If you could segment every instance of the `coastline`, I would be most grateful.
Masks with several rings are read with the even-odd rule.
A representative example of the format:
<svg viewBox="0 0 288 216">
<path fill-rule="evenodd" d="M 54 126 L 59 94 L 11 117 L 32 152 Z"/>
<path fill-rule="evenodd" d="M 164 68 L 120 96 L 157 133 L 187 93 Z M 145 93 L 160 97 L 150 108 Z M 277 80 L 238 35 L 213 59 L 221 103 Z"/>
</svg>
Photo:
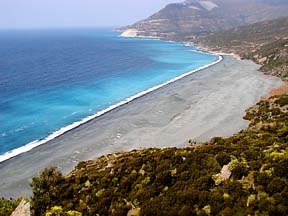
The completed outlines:
<svg viewBox="0 0 288 216">
<path fill-rule="evenodd" d="M 240 61 L 230 56 L 224 56 L 224 60 L 219 63 L 204 69 L 199 73 L 190 73 L 176 82 L 175 81 L 147 94 L 141 96 L 134 100 L 127 102 L 116 109 L 111 110 L 108 115 L 103 115 L 82 125 L 39 147 L 0 164 L 0 186 L 1 196 L 8 197 L 16 197 L 20 195 L 30 195 L 29 181 L 34 176 L 46 167 L 56 166 L 65 173 L 69 172 L 80 161 L 92 159 L 105 154 L 152 147 L 162 148 L 167 147 L 186 147 L 190 139 L 197 141 L 206 141 L 215 136 L 229 136 L 247 127 L 248 122 L 242 119 L 246 109 L 255 104 L 264 95 L 273 89 L 282 85 L 282 81 L 274 79 L 257 71 L 260 67 L 251 61 Z"/>
<path fill-rule="evenodd" d="M 211 54 L 225 56 L 223 55 L 230 56 L 231 56 L 237 59 L 237 60 L 241 60 L 242 58 L 238 55 L 232 52 L 233 53 L 229 53 L 221 51 L 216 51 L 210 48 L 202 46 L 199 46 L 202 47 L 198 50 L 197 51 L 201 53 L 207 53 Z M 186 45 L 188 46 L 192 46 L 199 47 L 197 44 L 191 42 L 187 42 Z"/>
<path fill-rule="evenodd" d="M 47 143 L 52 140 L 65 134 L 66 133 L 75 129 L 82 125 L 87 123 L 122 106 L 127 104 L 154 91 L 164 87 L 181 79 L 185 78 L 185 77 L 202 70 L 210 67 L 217 64 L 223 60 L 223 56 L 218 54 L 218 59 L 211 63 L 191 71 L 189 71 L 180 75 L 161 84 L 152 87 L 139 93 L 124 99 L 118 103 L 114 104 L 103 110 L 101 110 L 94 114 L 86 117 L 78 121 L 59 129 L 46 137 L 40 140 L 36 140 L 16 149 L 10 151 L 0 156 L 0 164 L 5 161 L 18 156 L 24 153 L 31 151 L 31 150 Z"/>
<path fill-rule="evenodd" d="M 198 44 L 191 42 L 183 41 L 179 41 L 187 46 L 193 46 L 198 48 L 198 50 L 193 51 L 196 52 L 215 55 L 223 56 L 225 55 L 232 56 L 237 59 L 241 61 L 241 57 L 238 55 L 232 52 L 233 53 L 229 53 L 221 51 L 216 51 L 208 47 L 206 47 L 202 44 Z M 168 41 L 167 39 L 155 36 L 149 36 L 141 35 L 141 31 L 140 33 L 137 29 L 128 29 L 126 30 L 121 32 L 121 37 L 132 38 L 143 38 L 159 40 Z M 170 42 L 174 42 L 176 41 L 172 41 Z"/>
</svg>

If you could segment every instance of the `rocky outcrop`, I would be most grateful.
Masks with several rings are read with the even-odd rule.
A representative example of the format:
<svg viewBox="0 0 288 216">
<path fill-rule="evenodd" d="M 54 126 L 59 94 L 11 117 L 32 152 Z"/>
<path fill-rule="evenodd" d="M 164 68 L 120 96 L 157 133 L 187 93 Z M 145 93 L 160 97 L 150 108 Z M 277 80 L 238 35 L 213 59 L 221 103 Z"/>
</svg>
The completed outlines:
<svg viewBox="0 0 288 216">
<path fill-rule="evenodd" d="M 30 213 L 30 203 L 26 201 L 23 199 L 15 210 L 11 215 L 12 216 L 28 216 L 32 215 Z"/>
<path fill-rule="evenodd" d="M 137 37 L 138 34 L 138 30 L 136 29 L 129 29 L 125 31 L 120 35 L 123 37 Z"/>
</svg>

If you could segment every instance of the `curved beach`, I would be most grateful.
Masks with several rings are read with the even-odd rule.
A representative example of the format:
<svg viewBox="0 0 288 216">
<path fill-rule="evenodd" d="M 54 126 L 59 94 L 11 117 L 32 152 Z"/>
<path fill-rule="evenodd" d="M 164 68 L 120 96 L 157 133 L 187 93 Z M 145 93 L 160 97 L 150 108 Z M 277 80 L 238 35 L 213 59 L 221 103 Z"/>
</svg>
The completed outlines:
<svg viewBox="0 0 288 216">
<path fill-rule="evenodd" d="M 199 68 L 185 73 L 156 86 L 150 88 L 146 90 L 127 98 L 120 102 L 110 106 L 107 108 L 98 112 L 95 114 L 82 119 L 82 120 L 75 122 L 56 131 L 45 138 L 40 140 L 33 141 L 21 147 L 17 148 L 2 155 L 0 155 L 0 163 L 10 159 L 26 152 L 28 152 L 37 147 L 41 145 L 43 145 L 64 134 L 68 132 L 99 117 L 111 111 L 131 102 L 132 101 L 152 92 L 159 89 L 164 87 L 185 77 L 197 72 L 206 68 L 208 68 L 222 61 L 223 57 L 218 55 L 218 59 L 211 63 L 203 66 Z"/>
<path fill-rule="evenodd" d="M 259 66 L 250 61 L 240 61 L 230 56 L 225 56 L 223 61 L 217 64 L 196 73 L 192 73 L 181 79 L 137 99 L 126 103 L 116 109 L 74 129 L 55 139 L 28 152 L 6 161 L 0 164 L 0 195 L 6 197 L 16 197 L 20 195 L 30 195 L 29 183 L 34 176 L 46 167 L 57 166 L 62 172 L 69 172 L 79 161 L 93 159 L 101 155 L 115 152 L 152 147 L 183 147 L 188 146 L 188 140 L 205 141 L 215 136 L 229 136 L 248 126 L 248 122 L 242 119 L 246 109 L 254 104 L 263 96 L 267 94 L 273 89 L 282 85 L 282 81 L 276 78 L 257 72 Z"/>
</svg>

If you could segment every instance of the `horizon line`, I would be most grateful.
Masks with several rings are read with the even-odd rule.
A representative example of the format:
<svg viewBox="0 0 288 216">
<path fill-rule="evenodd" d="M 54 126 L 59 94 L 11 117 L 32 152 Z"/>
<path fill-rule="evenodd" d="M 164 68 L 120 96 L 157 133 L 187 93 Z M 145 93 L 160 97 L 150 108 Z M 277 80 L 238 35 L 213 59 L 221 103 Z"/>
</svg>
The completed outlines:
<svg viewBox="0 0 288 216">
<path fill-rule="evenodd" d="M 123 25 L 114 25 L 116 26 L 110 25 L 105 26 L 100 25 L 102 26 L 55 26 L 37 27 L 0 27 L 0 31 L 11 30 L 59 30 L 63 29 L 62 30 L 68 29 L 66 30 L 73 29 L 115 29 L 123 27 Z"/>
</svg>

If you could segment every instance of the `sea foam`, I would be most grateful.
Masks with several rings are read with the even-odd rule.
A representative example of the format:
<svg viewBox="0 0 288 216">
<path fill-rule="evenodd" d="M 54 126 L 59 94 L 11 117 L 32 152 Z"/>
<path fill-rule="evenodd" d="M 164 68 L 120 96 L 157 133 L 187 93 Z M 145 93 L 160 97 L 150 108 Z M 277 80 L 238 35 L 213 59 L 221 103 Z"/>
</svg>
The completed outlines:
<svg viewBox="0 0 288 216">
<path fill-rule="evenodd" d="M 0 163 L 10 159 L 26 152 L 28 152 L 35 148 L 48 142 L 84 124 L 117 108 L 129 103 L 130 102 L 134 100 L 152 92 L 170 84 L 201 70 L 205 69 L 214 65 L 222 61 L 223 60 L 223 56 L 218 56 L 217 60 L 209 64 L 203 66 L 199 68 L 188 72 L 178 76 L 163 83 L 156 86 L 150 88 L 134 95 L 125 99 L 120 102 L 110 106 L 107 108 L 98 112 L 95 114 L 82 119 L 82 120 L 73 123 L 56 131 L 49 135 L 45 138 L 40 140 L 36 140 L 29 143 L 23 146 L 10 151 L 2 155 L 0 155 Z"/>
</svg>

